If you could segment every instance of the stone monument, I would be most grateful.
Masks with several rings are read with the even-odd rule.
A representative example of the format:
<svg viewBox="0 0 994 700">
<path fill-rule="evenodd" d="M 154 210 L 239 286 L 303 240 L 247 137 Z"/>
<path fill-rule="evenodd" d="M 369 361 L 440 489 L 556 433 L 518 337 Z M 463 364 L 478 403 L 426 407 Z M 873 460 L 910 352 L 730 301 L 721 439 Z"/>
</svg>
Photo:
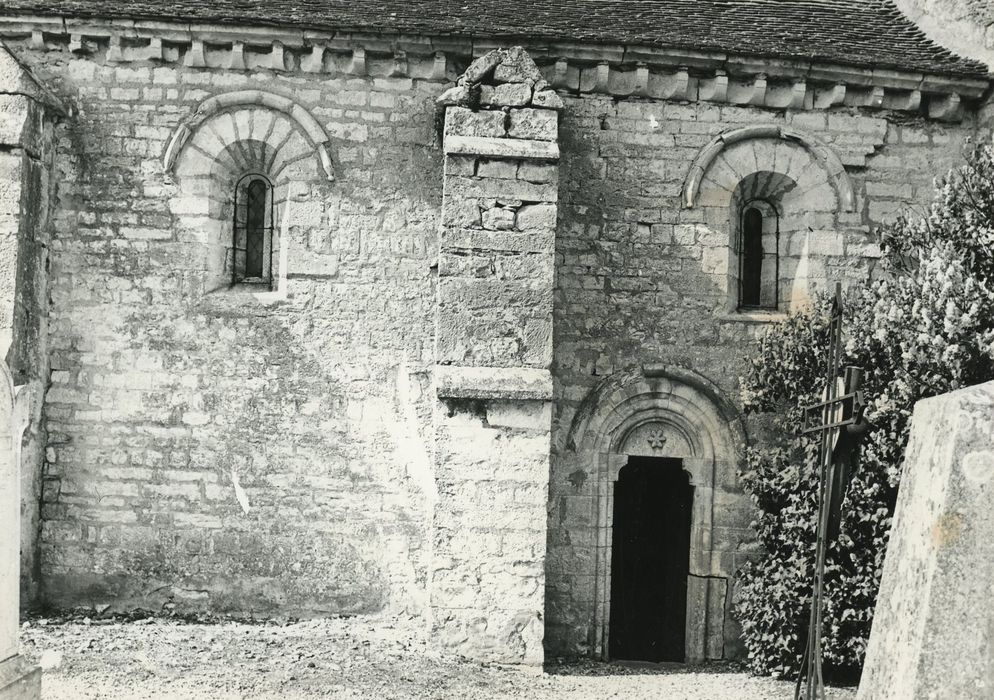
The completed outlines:
<svg viewBox="0 0 994 700">
<path fill-rule="evenodd" d="M 994 381 L 918 402 L 915 409 L 897 505 L 858 700 L 904 700 L 910 698 L 956 698 L 960 700 L 987 700 L 994 695 L 994 534 Z"/>
<path fill-rule="evenodd" d="M 24 387 L 16 395 L 10 373 L 5 363 L 0 360 L 0 700 L 26 700 L 40 697 L 41 670 L 18 654 L 19 604 L 20 521 L 19 455 L 21 437 L 29 416 L 30 390 Z"/>
</svg>

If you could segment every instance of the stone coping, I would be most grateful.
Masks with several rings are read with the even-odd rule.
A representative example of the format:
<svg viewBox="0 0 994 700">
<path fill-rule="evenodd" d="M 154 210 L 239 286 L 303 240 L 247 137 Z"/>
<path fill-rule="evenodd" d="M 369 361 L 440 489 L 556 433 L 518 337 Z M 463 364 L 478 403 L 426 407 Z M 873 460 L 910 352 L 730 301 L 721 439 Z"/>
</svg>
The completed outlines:
<svg viewBox="0 0 994 700">
<path fill-rule="evenodd" d="M 552 375 L 548 369 L 521 367 L 469 367 L 445 365 L 437 365 L 435 371 L 437 395 L 441 398 L 468 399 L 506 399 L 550 401 L 553 397 Z"/>
<path fill-rule="evenodd" d="M 978 99 L 990 88 L 991 79 L 903 71 L 670 48 L 531 40 L 521 42 L 554 88 L 575 93 L 593 93 L 683 101 L 701 101 L 798 109 L 825 109 L 838 106 L 917 112 L 922 104 L 946 118 L 962 98 Z M 452 37 L 408 35 L 389 32 L 326 32 L 263 27 L 89 19 L 54 16 L 0 16 L 0 39 L 25 44 L 33 50 L 53 50 L 89 54 L 108 64 L 147 61 L 184 64 L 194 67 L 387 77 L 407 77 L 448 82 L 456 77 L 450 63 L 478 57 L 509 42 Z M 204 44 L 210 44 L 213 50 L 208 57 Z"/>
<path fill-rule="evenodd" d="M 479 156 L 497 158 L 545 160 L 558 160 L 560 156 L 559 146 L 555 142 L 524 139 L 461 136 L 447 135 L 444 142 L 444 152 L 449 155 L 456 155 Z"/>
</svg>

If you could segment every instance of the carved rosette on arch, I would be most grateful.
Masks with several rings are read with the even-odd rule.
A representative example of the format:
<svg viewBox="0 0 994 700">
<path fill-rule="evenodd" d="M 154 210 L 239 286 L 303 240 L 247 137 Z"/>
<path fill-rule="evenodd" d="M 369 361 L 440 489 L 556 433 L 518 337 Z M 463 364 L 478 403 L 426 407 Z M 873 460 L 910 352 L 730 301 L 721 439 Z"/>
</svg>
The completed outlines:
<svg viewBox="0 0 994 700">
<path fill-rule="evenodd" d="M 436 329 L 436 478 L 440 495 L 435 514 L 434 561 L 431 574 L 431 607 L 436 638 L 444 649 L 473 659 L 540 666 L 543 661 L 545 524 L 550 452 L 553 273 L 558 191 L 558 112 L 563 106 L 523 48 L 497 49 L 476 60 L 439 102 L 445 106 L 443 207 L 439 244 Z"/>
<path fill-rule="evenodd" d="M 620 473 L 631 458 L 640 456 L 679 459 L 693 490 L 685 630 L 685 657 L 688 662 L 734 658 L 738 652 L 738 630 L 732 616 L 734 572 L 755 555 L 754 536 L 749 527 L 753 514 L 751 503 L 742 491 L 737 472 L 747 438 L 739 411 L 716 385 L 696 371 L 669 365 L 648 364 L 616 372 L 594 387 L 577 410 L 563 444 L 557 447 L 558 471 L 578 476 L 568 487 L 552 495 L 560 508 L 556 518 L 550 520 L 550 558 L 559 568 L 553 585 L 564 589 L 563 580 L 573 582 L 557 602 L 572 615 L 572 623 L 586 630 L 589 650 L 596 658 L 609 659 L 615 488 Z"/>
</svg>

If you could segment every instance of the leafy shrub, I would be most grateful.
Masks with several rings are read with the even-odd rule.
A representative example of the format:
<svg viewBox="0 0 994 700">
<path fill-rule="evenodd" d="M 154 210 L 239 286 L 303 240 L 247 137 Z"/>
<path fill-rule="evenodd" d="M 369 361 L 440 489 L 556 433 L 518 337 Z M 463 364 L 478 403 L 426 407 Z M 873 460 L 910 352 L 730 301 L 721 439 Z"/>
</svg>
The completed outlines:
<svg viewBox="0 0 994 700">
<path fill-rule="evenodd" d="M 864 368 L 864 390 L 871 429 L 862 443 L 858 470 L 845 497 L 841 535 L 829 552 L 826 580 L 823 648 L 828 669 L 858 672 L 865 654 L 914 403 L 921 399 L 994 378 L 994 152 L 989 145 L 976 148 L 963 165 L 938 182 L 935 200 L 925 216 L 902 219 L 880 232 L 884 254 L 874 283 L 848 293 L 843 321 L 844 363 Z M 799 666 L 806 637 L 814 553 L 817 489 L 817 441 L 800 435 L 803 405 L 815 403 L 822 389 L 828 337 L 828 301 L 821 298 L 809 312 L 792 316 L 768 330 L 742 384 L 745 411 L 761 415 L 778 439 L 749 449 L 741 478 L 759 513 L 754 525 L 765 551 L 763 558 L 739 571 L 739 593 L 736 609 L 753 673 L 793 677 Z"/>
</svg>

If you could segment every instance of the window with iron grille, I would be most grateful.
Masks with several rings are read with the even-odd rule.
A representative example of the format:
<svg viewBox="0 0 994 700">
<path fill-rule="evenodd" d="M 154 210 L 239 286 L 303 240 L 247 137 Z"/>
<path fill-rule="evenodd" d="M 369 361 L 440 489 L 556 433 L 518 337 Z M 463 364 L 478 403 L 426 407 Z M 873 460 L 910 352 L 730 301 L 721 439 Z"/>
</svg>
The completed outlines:
<svg viewBox="0 0 994 700">
<path fill-rule="evenodd" d="M 742 207 L 738 241 L 739 283 L 739 308 L 745 310 L 776 310 L 779 305 L 779 245 L 780 241 L 779 218 L 776 208 L 767 202 L 753 201 Z"/>
<path fill-rule="evenodd" d="M 273 227 L 273 198 L 272 186 L 264 176 L 251 174 L 240 179 L 235 189 L 233 239 L 233 283 L 271 284 L 272 275 Z"/>
</svg>

